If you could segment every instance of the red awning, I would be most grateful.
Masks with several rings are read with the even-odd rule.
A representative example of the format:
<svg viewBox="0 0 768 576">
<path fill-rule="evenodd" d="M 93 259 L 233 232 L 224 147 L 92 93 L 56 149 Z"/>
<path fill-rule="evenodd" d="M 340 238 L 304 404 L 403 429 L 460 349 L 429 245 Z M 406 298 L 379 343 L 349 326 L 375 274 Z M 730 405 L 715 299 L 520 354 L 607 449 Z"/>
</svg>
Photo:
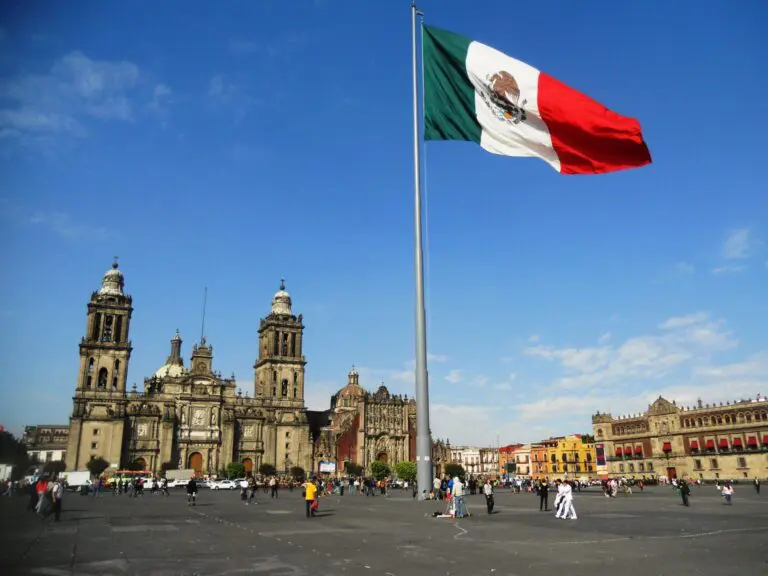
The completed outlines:
<svg viewBox="0 0 768 576">
<path fill-rule="evenodd" d="M 714 449 L 715 446 L 714 441 L 715 440 L 710 439 L 706 441 L 706 448 L 710 449 Z"/>
<path fill-rule="evenodd" d="M 641 446 L 636 446 L 635 449 L 635 453 L 638 454 L 642 454 L 643 452 L 643 450 Z"/>
<path fill-rule="evenodd" d="M 620 447 L 616 447 L 616 456 L 622 456 L 622 448 Z"/>
<path fill-rule="evenodd" d="M 663 451 L 668 452 L 672 450 L 671 443 L 669 442 L 664 442 L 663 445 Z"/>
<path fill-rule="evenodd" d="M 729 445 L 728 440 L 724 438 L 721 438 L 719 444 L 721 448 L 727 448 Z"/>
<path fill-rule="evenodd" d="M 740 438 L 734 438 L 733 441 L 733 446 L 740 447 L 742 446 L 742 439 Z"/>
<path fill-rule="evenodd" d="M 698 442 L 697 440 L 694 440 L 690 441 L 690 448 L 693 450 L 698 450 L 699 448 Z"/>
<path fill-rule="evenodd" d="M 768 445 L 768 435 L 765 435 L 763 438 L 763 445 Z"/>
<path fill-rule="evenodd" d="M 750 436 L 748 439 L 747 444 L 750 446 L 757 446 L 757 440 L 755 436 Z"/>
<path fill-rule="evenodd" d="M 631 456 L 632 454 L 632 447 L 630 446 L 626 446 L 624 450 L 625 455 L 627 455 Z"/>
</svg>

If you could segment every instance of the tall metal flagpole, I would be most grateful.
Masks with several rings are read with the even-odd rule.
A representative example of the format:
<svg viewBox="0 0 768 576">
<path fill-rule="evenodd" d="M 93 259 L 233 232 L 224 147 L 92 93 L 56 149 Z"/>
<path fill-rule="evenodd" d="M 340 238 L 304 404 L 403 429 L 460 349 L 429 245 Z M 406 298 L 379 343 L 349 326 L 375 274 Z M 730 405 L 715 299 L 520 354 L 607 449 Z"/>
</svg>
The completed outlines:
<svg viewBox="0 0 768 576">
<path fill-rule="evenodd" d="M 432 481 L 432 469 L 431 454 L 432 446 L 429 422 L 429 401 L 427 359 L 426 323 L 422 237 L 421 176 L 419 117 L 417 36 L 418 18 L 422 16 L 413 0 L 411 7 L 412 17 L 412 56 L 414 173 L 415 280 L 416 298 L 415 325 L 416 347 L 415 392 L 417 408 L 417 431 L 416 444 L 417 478 L 420 501 L 429 492 Z"/>
</svg>

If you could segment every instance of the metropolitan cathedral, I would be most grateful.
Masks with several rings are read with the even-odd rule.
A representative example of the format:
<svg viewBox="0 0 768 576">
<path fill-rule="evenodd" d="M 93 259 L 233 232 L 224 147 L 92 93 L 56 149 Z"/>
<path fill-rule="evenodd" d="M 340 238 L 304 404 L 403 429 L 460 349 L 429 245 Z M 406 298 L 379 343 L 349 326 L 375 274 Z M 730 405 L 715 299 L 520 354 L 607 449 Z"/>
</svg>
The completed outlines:
<svg viewBox="0 0 768 576">
<path fill-rule="evenodd" d="M 178 332 L 170 341 L 170 352 L 164 365 L 143 382 L 143 391 L 125 389 L 132 345 L 129 335 L 133 310 L 132 297 L 124 292 L 124 277 L 116 261 L 103 277 L 101 288 L 93 293 L 87 307 L 86 332 L 79 345 L 80 362 L 71 418 L 66 463 L 68 470 L 82 470 L 91 458 L 101 457 L 117 468 L 136 461 L 147 470 L 158 472 L 163 468 L 192 468 L 200 474 L 215 474 L 232 462 L 242 462 L 248 470 L 257 470 L 262 463 L 269 463 L 282 472 L 298 466 L 308 471 L 313 469 L 312 441 L 304 398 L 305 358 L 302 354 L 303 320 L 291 311 L 292 300 L 283 283 L 273 299 L 270 313 L 260 321 L 253 398 L 238 393 L 234 378 L 224 378 L 213 366 L 213 348 L 204 338 L 193 346 L 189 366 L 183 362 L 181 337 Z"/>
</svg>

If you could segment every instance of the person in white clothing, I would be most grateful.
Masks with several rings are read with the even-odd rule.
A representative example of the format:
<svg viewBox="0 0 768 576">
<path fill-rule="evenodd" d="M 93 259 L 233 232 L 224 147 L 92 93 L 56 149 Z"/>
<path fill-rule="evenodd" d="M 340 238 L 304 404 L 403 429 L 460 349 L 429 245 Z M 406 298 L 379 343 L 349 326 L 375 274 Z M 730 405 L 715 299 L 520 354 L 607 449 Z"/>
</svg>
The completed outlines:
<svg viewBox="0 0 768 576">
<path fill-rule="evenodd" d="M 555 485 L 557 490 L 557 494 L 554 501 L 554 507 L 556 512 L 555 517 L 560 519 L 564 510 L 564 497 L 563 484 L 560 479 L 555 479 Z"/>
<path fill-rule="evenodd" d="M 573 506 L 573 494 L 571 485 L 567 482 L 562 482 L 563 490 L 563 494 L 562 498 L 563 502 L 563 511 L 560 517 L 563 519 L 577 519 L 577 515 Z"/>
</svg>

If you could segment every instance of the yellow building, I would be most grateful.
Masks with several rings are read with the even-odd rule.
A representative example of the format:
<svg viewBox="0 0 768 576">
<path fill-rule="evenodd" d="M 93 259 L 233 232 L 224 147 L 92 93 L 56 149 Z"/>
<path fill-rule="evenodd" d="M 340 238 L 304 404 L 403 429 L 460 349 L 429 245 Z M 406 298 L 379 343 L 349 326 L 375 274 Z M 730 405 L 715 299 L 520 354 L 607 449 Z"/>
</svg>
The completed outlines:
<svg viewBox="0 0 768 576">
<path fill-rule="evenodd" d="M 540 443 L 546 447 L 547 475 L 551 477 L 566 477 L 571 479 L 588 478 L 596 475 L 595 463 L 596 459 L 594 442 L 585 442 L 581 434 L 568 435 L 570 436 L 552 438 L 545 440 Z"/>
</svg>

